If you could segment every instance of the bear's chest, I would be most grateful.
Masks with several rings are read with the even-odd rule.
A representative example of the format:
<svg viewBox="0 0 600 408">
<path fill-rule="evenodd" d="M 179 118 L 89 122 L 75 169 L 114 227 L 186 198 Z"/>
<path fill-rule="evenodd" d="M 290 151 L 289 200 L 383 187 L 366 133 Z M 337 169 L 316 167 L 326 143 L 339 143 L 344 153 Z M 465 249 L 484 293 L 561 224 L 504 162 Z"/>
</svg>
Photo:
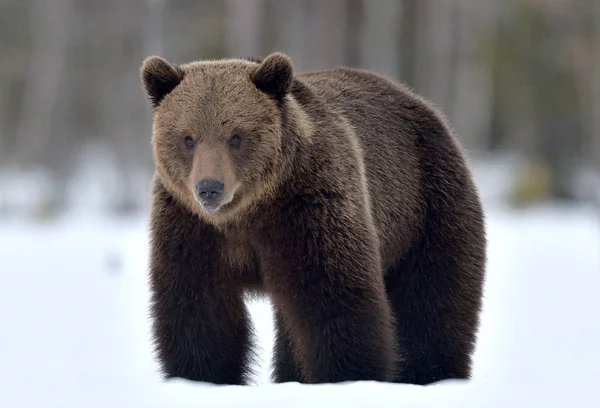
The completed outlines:
<svg viewBox="0 0 600 408">
<path fill-rule="evenodd" d="M 262 285 L 262 281 L 260 271 L 257 253 L 252 243 L 252 238 L 248 230 L 238 229 L 232 229 L 225 232 L 225 242 L 224 249 L 222 254 L 224 262 L 234 274 L 239 282 L 245 286 L 255 287 L 257 289 Z"/>
</svg>

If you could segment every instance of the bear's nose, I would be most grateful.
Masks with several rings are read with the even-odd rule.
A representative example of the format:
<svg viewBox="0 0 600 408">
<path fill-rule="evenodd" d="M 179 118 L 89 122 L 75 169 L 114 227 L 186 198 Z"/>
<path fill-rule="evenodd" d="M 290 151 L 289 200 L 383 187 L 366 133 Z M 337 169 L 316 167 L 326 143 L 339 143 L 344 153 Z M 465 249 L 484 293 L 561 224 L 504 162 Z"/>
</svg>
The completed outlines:
<svg viewBox="0 0 600 408">
<path fill-rule="evenodd" d="M 215 201 L 219 199 L 222 195 L 224 191 L 224 185 L 221 181 L 214 179 L 204 179 L 199 181 L 196 185 L 196 191 L 198 198 L 202 201 Z"/>
</svg>

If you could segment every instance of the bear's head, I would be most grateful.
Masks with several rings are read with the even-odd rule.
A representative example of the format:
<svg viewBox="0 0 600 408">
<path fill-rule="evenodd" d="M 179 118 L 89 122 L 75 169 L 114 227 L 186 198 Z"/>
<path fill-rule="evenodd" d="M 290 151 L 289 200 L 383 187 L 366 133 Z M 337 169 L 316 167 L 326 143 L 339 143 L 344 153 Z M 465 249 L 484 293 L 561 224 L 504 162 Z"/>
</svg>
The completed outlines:
<svg viewBox="0 0 600 408">
<path fill-rule="evenodd" d="M 188 208 L 215 224 L 232 219 L 245 208 L 274 192 L 283 163 L 282 138 L 282 114 L 283 105 L 289 102 L 288 95 L 294 77 L 291 59 L 282 53 L 273 53 L 260 62 L 238 59 L 196 62 L 180 65 L 174 65 L 159 57 L 150 57 L 145 60 L 141 69 L 142 82 L 154 109 L 152 146 L 158 176 L 165 187 Z"/>
</svg>

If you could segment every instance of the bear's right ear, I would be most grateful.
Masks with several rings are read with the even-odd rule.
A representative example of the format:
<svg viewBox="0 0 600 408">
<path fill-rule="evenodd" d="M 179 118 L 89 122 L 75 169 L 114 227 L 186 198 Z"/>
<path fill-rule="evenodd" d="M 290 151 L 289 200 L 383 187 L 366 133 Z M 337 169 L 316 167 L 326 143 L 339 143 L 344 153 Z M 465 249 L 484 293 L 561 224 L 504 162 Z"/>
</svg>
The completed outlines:
<svg viewBox="0 0 600 408">
<path fill-rule="evenodd" d="M 162 58 L 155 56 L 145 58 L 141 68 L 141 77 L 144 88 L 150 99 L 153 107 L 156 108 L 164 97 L 176 87 L 180 83 L 183 78 L 183 71 L 178 67 L 171 64 Z"/>
<path fill-rule="evenodd" d="M 293 65 L 291 59 L 286 54 L 276 52 L 269 55 L 262 61 L 254 73 L 252 79 L 256 87 L 260 90 L 280 100 L 287 94 L 291 85 L 293 77 Z"/>
</svg>

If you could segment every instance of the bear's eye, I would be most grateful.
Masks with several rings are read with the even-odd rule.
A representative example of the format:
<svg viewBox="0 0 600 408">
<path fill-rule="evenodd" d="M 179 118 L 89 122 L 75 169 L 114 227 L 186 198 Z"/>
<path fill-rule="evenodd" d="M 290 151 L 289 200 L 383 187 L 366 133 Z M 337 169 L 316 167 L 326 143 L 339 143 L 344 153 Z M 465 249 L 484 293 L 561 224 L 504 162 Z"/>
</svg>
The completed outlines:
<svg viewBox="0 0 600 408">
<path fill-rule="evenodd" d="M 241 141 L 241 136 L 237 134 L 235 134 L 231 136 L 228 141 L 228 145 L 232 147 L 238 147 Z"/>
<path fill-rule="evenodd" d="M 189 137 L 191 136 L 186 136 L 184 140 L 185 145 L 189 148 L 193 148 L 194 147 L 196 143 L 193 138 Z"/>
</svg>

